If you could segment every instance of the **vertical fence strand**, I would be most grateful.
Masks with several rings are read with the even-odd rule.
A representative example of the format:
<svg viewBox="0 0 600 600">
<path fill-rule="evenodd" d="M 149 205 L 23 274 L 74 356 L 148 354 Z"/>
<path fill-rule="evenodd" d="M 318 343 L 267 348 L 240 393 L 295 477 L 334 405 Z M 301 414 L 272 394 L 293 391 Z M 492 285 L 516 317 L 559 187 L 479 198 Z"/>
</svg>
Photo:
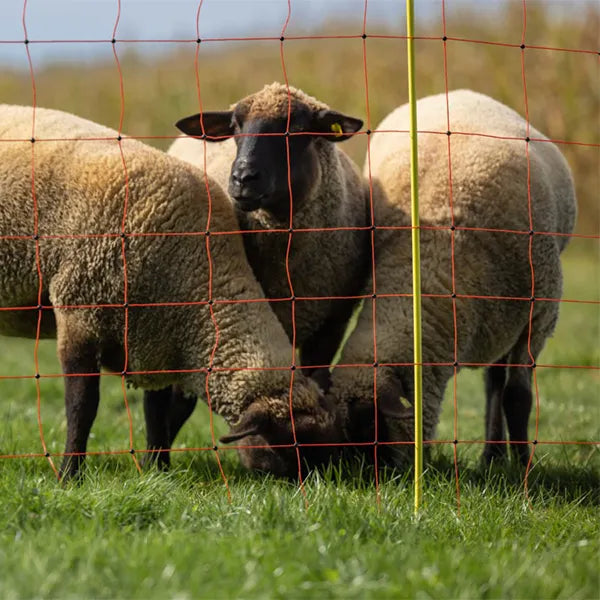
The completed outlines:
<svg viewBox="0 0 600 600">
<path fill-rule="evenodd" d="M 460 515 L 461 504 L 460 493 L 460 483 L 458 461 L 458 445 L 459 441 L 458 424 L 458 414 L 457 381 L 459 365 L 458 358 L 458 336 L 457 321 L 455 257 L 455 241 L 456 231 L 454 209 L 453 180 L 452 169 L 451 137 L 452 133 L 448 94 L 449 94 L 447 48 L 447 38 L 446 9 L 445 0 L 441 2 L 443 35 L 442 40 L 444 72 L 444 90 L 446 98 L 446 123 L 448 167 L 448 200 L 451 218 L 450 235 L 451 249 L 451 278 L 452 292 L 451 296 L 453 320 L 453 369 L 452 386 L 453 408 L 453 457 L 456 492 L 457 514 Z"/>
</svg>

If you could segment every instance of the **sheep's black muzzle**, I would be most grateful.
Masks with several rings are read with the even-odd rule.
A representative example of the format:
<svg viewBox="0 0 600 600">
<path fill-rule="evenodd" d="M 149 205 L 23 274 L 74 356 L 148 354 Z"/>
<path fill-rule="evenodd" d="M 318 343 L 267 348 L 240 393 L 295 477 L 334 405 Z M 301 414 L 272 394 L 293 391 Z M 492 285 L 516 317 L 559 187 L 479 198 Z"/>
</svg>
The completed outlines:
<svg viewBox="0 0 600 600">
<path fill-rule="evenodd" d="M 238 188 L 230 186 L 229 192 L 235 203 L 235 207 L 245 212 L 251 212 L 260 208 L 262 205 L 263 195 L 251 195 L 245 192 L 244 188 Z"/>
<path fill-rule="evenodd" d="M 259 169 L 252 163 L 246 159 L 237 159 L 234 163 L 231 171 L 229 183 L 229 193 L 234 200 L 238 208 L 245 211 L 252 211 L 260 208 L 261 202 L 265 195 L 263 190 L 264 184 Z"/>
</svg>

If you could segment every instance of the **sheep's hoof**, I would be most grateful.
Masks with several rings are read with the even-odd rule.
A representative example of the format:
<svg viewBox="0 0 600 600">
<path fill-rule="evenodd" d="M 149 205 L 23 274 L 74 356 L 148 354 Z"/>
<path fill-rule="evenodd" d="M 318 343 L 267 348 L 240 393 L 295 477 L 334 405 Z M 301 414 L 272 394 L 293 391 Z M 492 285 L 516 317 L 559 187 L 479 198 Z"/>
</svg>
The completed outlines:
<svg viewBox="0 0 600 600">
<path fill-rule="evenodd" d="M 511 446 L 511 451 L 512 457 L 514 464 L 523 469 L 526 469 L 529 463 L 530 459 L 530 444 L 515 444 Z"/>
<path fill-rule="evenodd" d="M 140 462 L 143 469 L 148 470 L 154 468 L 156 468 L 161 471 L 168 471 L 170 467 L 170 456 L 169 451 L 162 451 L 159 449 L 148 449 L 153 451 L 145 452 Z"/>
<path fill-rule="evenodd" d="M 505 464 L 508 458 L 507 445 L 504 443 L 501 444 L 497 443 L 486 443 L 482 458 L 483 463 L 487 466 L 494 464 Z"/>
<path fill-rule="evenodd" d="M 62 485 L 65 485 L 72 482 L 80 482 L 82 478 L 82 474 L 81 470 L 84 460 L 84 456 L 65 456 L 59 471 L 59 480 Z"/>
</svg>

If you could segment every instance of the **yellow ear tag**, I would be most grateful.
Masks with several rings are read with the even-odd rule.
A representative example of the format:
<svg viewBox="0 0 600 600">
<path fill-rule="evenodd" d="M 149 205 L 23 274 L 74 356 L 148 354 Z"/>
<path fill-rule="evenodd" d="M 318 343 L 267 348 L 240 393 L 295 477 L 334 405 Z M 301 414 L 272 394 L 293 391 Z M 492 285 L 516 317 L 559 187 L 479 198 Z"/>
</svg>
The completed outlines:
<svg viewBox="0 0 600 600">
<path fill-rule="evenodd" d="M 411 405 L 408 399 L 404 397 L 401 396 L 400 399 L 401 404 L 405 407 L 403 408 L 411 408 Z"/>
<path fill-rule="evenodd" d="M 335 133 L 335 137 L 340 137 L 343 135 L 343 131 L 341 125 L 338 123 L 333 123 L 331 126 L 331 131 Z"/>
</svg>

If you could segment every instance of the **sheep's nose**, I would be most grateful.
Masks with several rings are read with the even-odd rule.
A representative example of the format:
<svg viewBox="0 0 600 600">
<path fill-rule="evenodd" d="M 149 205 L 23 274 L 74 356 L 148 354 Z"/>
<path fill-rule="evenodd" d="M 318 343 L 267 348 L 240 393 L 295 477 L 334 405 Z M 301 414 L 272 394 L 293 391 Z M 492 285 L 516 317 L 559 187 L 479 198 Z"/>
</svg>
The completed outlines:
<svg viewBox="0 0 600 600">
<path fill-rule="evenodd" d="M 248 182 L 255 181 L 259 179 L 259 174 L 258 170 L 247 164 L 242 164 L 234 167 L 231 174 L 231 178 L 234 183 L 241 186 L 247 184 Z"/>
</svg>

